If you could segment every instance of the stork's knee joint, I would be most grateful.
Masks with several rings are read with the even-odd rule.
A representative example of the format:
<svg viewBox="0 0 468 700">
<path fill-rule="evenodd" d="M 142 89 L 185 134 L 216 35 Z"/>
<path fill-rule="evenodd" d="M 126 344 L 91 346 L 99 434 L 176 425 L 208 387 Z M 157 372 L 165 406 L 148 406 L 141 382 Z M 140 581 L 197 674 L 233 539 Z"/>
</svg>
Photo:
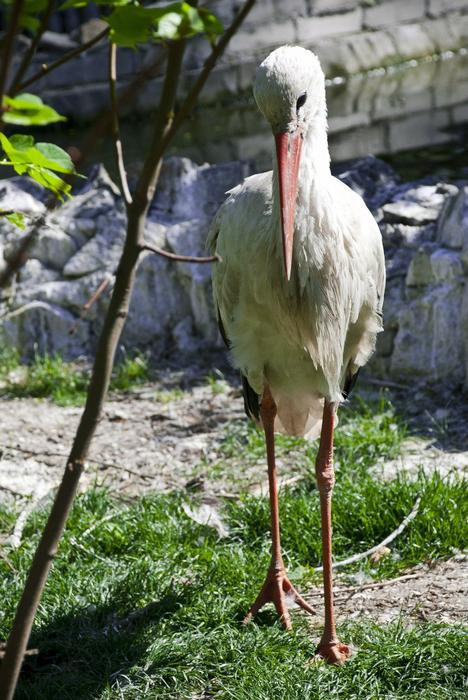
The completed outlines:
<svg viewBox="0 0 468 700">
<path fill-rule="evenodd" d="M 331 453 L 324 456 L 319 454 L 317 457 L 316 466 L 316 476 L 318 489 L 321 494 L 325 495 L 332 492 L 335 482 L 335 476 L 333 464 L 333 457 Z"/>
<path fill-rule="evenodd" d="M 270 392 L 269 391 L 264 394 L 262 398 L 260 409 L 260 414 L 264 423 L 267 421 L 274 421 L 277 414 L 277 407 L 275 402 Z"/>
</svg>

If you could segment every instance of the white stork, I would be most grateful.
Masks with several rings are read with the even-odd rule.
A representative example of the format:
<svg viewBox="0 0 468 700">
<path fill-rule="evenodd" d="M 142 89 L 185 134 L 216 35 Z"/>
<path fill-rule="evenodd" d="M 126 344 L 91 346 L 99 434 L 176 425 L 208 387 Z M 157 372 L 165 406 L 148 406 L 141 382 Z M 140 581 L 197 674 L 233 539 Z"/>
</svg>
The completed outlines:
<svg viewBox="0 0 468 700">
<path fill-rule="evenodd" d="M 381 317 L 385 280 L 384 252 L 378 226 L 361 198 L 331 174 L 327 137 L 327 120 L 324 73 L 315 54 L 298 46 L 283 46 L 272 52 L 258 67 L 253 90 L 257 105 L 271 126 L 277 148 L 273 171 L 253 175 L 231 191 L 215 217 L 207 243 L 221 259 L 213 268 L 213 289 L 221 333 L 242 376 L 246 413 L 262 423 L 266 439 L 271 511 L 272 559 L 264 585 L 244 621 L 248 622 L 266 602 L 273 602 L 286 629 L 292 628 L 285 597 L 291 598 L 307 612 L 315 612 L 299 595 L 287 577 L 281 553 L 274 446 L 274 431 L 311 438 L 321 436 L 316 462 L 316 477 L 320 496 L 323 558 L 325 626 L 317 652 L 331 663 L 343 663 L 350 650 L 337 639 L 333 609 L 331 535 L 331 499 L 334 482 L 333 455 L 333 434 L 336 410 L 352 388 L 360 367 L 365 364 L 375 347 L 376 334 L 382 329 Z"/>
</svg>

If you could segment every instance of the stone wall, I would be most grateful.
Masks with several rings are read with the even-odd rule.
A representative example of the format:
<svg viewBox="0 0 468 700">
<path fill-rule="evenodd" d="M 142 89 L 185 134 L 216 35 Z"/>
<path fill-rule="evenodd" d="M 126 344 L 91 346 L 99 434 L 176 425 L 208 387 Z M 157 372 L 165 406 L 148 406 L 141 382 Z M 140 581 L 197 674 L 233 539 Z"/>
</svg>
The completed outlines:
<svg viewBox="0 0 468 700">
<path fill-rule="evenodd" d="M 369 156 L 338 175 L 365 198 L 381 226 L 386 255 L 388 281 L 384 309 L 385 331 L 379 337 L 377 352 L 372 362 L 373 372 L 398 379 L 468 385 L 468 188 L 427 180 L 421 183 L 401 184 L 393 171 L 382 162 Z M 9 290 L 5 290 L 0 301 L 0 342 L 18 347 L 25 357 L 37 350 L 41 352 L 59 352 L 69 358 L 92 354 L 108 301 L 114 273 L 121 250 L 125 228 L 125 212 L 118 190 L 101 166 L 96 168 L 83 189 L 71 200 L 49 215 L 28 261 Z M 133 302 L 122 340 L 127 350 L 148 349 L 155 357 L 168 353 L 195 353 L 221 345 L 212 308 L 208 265 L 175 263 L 148 253 L 140 265 Z M 241 163 L 197 166 L 187 159 L 172 158 L 165 164 L 161 184 L 148 216 L 146 236 L 151 242 L 178 253 L 203 254 L 206 235 L 211 218 L 224 197 L 224 192 L 248 174 L 248 167 Z M 0 182 L 0 205 L 4 210 L 19 207 L 33 216 L 44 211 L 40 189 L 20 178 Z M 18 232 L 8 222 L 0 219 L 0 254 L 7 261 L 18 244 Z M 79 321 L 80 309 L 106 277 L 111 284 L 84 320 Z"/>
<path fill-rule="evenodd" d="M 317 52 L 328 76 L 354 74 L 367 70 L 468 46 L 468 0 L 317 0 L 316 0 L 259 0 L 238 34 L 233 39 L 223 59 L 202 94 L 201 103 L 211 104 L 221 97 L 233 98 L 250 89 L 256 64 L 273 48 L 284 43 L 298 43 Z M 90 120 L 107 102 L 107 52 L 104 46 L 97 46 L 44 78 L 38 86 L 42 96 L 64 114 L 79 120 Z M 54 59 L 58 52 L 76 45 L 101 29 L 100 20 L 91 20 L 71 36 L 49 33 L 42 45 L 31 72 Z M 118 69 L 121 87 L 125 86 L 141 68 L 154 60 L 157 47 L 142 51 L 120 50 Z M 190 42 L 186 56 L 183 89 L 187 90 L 209 49 L 206 40 L 196 38 Z M 149 83 L 134 107 L 142 113 L 154 108 L 160 89 L 160 78 Z M 228 23 L 239 4 L 238 0 L 216 0 L 207 4 Z"/>
</svg>

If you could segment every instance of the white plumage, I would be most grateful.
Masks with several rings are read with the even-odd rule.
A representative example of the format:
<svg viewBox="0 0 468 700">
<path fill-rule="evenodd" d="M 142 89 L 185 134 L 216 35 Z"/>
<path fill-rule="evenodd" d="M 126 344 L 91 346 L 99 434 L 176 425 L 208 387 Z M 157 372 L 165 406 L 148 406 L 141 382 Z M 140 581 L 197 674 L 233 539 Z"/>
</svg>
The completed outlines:
<svg viewBox="0 0 468 700">
<path fill-rule="evenodd" d="M 342 402 L 344 385 L 368 359 L 375 346 L 376 335 L 380 330 L 385 277 L 384 255 L 379 228 L 361 198 L 343 183 L 331 175 L 328 149 L 324 76 L 317 57 L 303 48 L 286 46 L 275 50 L 258 68 L 254 90 L 258 106 L 271 125 L 274 133 L 300 131 L 302 142 L 294 216 L 294 238 L 290 280 L 285 276 L 281 235 L 281 213 L 277 164 L 271 172 L 254 175 L 232 190 L 215 217 L 209 236 L 209 246 L 222 260 L 213 266 L 214 301 L 231 350 L 232 360 L 246 378 L 251 388 L 261 397 L 265 386 L 269 386 L 278 410 L 274 428 L 289 434 L 316 437 L 320 431 L 324 399 L 336 403 Z"/>
</svg>

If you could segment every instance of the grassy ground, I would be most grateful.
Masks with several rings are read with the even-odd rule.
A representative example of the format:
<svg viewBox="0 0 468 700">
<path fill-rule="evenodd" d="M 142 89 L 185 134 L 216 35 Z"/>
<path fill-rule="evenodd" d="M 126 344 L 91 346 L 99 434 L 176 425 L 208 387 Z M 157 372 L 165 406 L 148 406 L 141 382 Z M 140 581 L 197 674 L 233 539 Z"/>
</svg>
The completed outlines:
<svg viewBox="0 0 468 700">
<path fill-rule="evenodd" d="M 0 395 L 7 396 L 43 398 L 47 398 L 60 405 L 83 405 L 86 397 L 86 391 L 89 379 L 89 367 L 85 367 L 75 363 L 66 362 L 58 355 L 36 355 L 30 363 L 22 363 L 17 352 L 10 349 L 6 349 L 0 352 Z M 113 374 L 110 390 L 125 391 L 148 380 L 149 376 L 149 370 L 147 358 L 143 355 L 125 356 L 116 364 Z"/>
<path fill-rule="evenodd" d="M 467 636 L 459 626 L 398 623 L 381 627 L 352 620 L 340 627 L 340 638 L 358 648 L 357 654 L 341 669 L 310 663 L 321 630 L 310 626 L 305 615 L 294 613 L 295 630 L 291 635 L 282 630 L 271 610 L 262 611 L 255 624 L 243 629 L 240 622 L 262 582 L 269 561 L 268 510 L 267 499 L 248 496 L 220 503 L 220 514 L 229 529 L 229 536 L 219 540 L 213 528 L 196 524 L 185 514 L 184 505 L 196 506 L 196 498 L 185 493 L 154 496 L 123 504 L 99 489 L 78 498 L 41 605 L 31 644 L 41 652 L 26 661 L 18 694 L 20 699 L 127 699 L 198 700 L 211 698 L 241 700 L 392 699 L 449 700 L 465 697 L 464 678 L 468 648 Z M 376 578 L 394 576 L 412 564 L 449 556 L 466 543 L 467 512 L 466 485 L 460 480 L 421 476 L 412 482 L 400 477 L 383 483 L 368 471 L 378 458 L 393 458 L 398 452 L 404 432 L 389 404 L 344 410 L 341 428 L 336 434 L 338 475 L 334 501 L 334 546 L 337 559 L 368 548 L 390 533 L 411 509 L 418 494 L 422 497 L 418 516 L 392 546 L 392 554 L 376 564 L 366 562 L 355 567 Z M 320 581 L 313 568 L 320 559 L 319 508 L 312 472 L 313 450 L 292 439 L 281 439 L 279 451 L 303 450 L 303 459 L 309 461 L 309 477 L 297 487 L 284 490 L 280 502 L 285 556 L 292 580 L 303 590 Z M 21 547 L 0 560 L 0 638 L 6 635 L 45 514 L 41 512 L 30 517 Z M 256 459 L 263 450 L 262 439 L 253 428 L 237 427 L 226 434 L 222 458 Z M 10 532 L 18 514 L 4 509 L 0 514 L 0 532 Z"/>
</svg>

